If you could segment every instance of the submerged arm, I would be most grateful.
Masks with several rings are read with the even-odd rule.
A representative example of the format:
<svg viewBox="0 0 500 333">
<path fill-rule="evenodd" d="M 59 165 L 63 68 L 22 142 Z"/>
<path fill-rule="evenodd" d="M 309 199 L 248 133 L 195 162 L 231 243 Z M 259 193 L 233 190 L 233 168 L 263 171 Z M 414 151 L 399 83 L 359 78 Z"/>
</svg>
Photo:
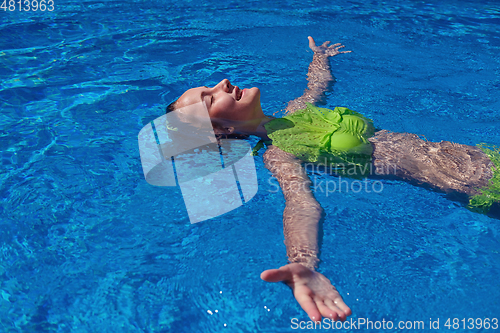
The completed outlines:
<svg viewBox="0 0 500 333">
<path fill-rule="evenodd" d="M 302 161 L 290 153 L 285 152 L 274 146 L 270 146 L 263 156 L 265 165 L 277 179 L 283 192 L 286 201 L 286 205 L 283 215 L 283 221 L 286 250 L 290 263 L 299 263 L 312 270 L 314 270 L 319 260 L 317 256 L 318 252 L 317 238 L 318 234 L 318 223 L 321 217 L 322 209 L 314 197 L 310 188 L 311 182 L 306 172 L 302 166 Z"/>
<path fill-rule="evenodd" d="M 318 223 L 322 213 L 322 209 L 314 197 L 310 189 L 311 182 L 299 159 L 293 155 L 285 152 L 274 146 L 270 146 L 264 155 L 264 161 L 266 166 L 278 180 L 286 200 L 286 205 L 283 216 L 285 243 L 290 264 L 276 269 L 265 270 L 260 277 L 267 282 L 284 282 L 291 288 L 296 299 L 302 308 L 313 321 L 319 321 L 323 317 L 335 320 L 344 320 L 351 314 L 351 310 L 345 303 L 337 290 L 325 276 L 315 271 L 318 260 Z"/>
<path fill-rule="evenodd" d="M 352 51 L 339 51 L 339 49 L 345 47 L 339 43 L 328 46 L 329 40 L 320 46 L 316 46 L 313 37 L 309 37 L 309 46 L 314 52 L 313 59 L 310 63 L 307 76 L 308 84 L 302 96 L 299 97 L 289 102 L 285 112 L 289 114 L 306 107 L 305 102 L 308 102 L 314 104 L 322 98 L 324 93 L 335 80 L 330 70 L 329 57 L 342 53 L 349 53 Z"/>
</svg>

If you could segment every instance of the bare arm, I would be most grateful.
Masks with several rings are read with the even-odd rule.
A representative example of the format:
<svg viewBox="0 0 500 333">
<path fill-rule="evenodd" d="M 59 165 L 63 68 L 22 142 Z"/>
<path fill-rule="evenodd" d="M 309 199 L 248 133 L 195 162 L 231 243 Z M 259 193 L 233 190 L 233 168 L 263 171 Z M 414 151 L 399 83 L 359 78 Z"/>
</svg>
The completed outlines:
<svg viewBox="0 0 500 333">
<path fill-rule="evenodd" d="M 293 155 L 283 151 L 275 146 L 270 146 L 263 156 L 265 165 L 277 179 L 281 187 L 286 201 L 286 205 L 283 215 L 283 220 L 285 243 L 287 250 L 287 255 L 290 263 L 299 263 L 312 270 L 314 270 L 319 260 L 317 257 L 318 249 L 317 241 L 318 231 L 318 222 L 321 216 L 322 209 L 311 192 L 310 186 L 311 182 L 299 159 Z"/>
<path fill-rule="evenodd" d="M 289 102 L 285 112 L 289 114 L 301 109 L 305 108 L 305 101 L 314 104 L 320 100 L 329 87 L 335 80 L 330 69 L 329 57 L 342 53 L 349 53 L 352 51 L 339 51 L 339 49 L 345 47 L 339 43 L 327 46 L 331 42 L 327 41 L 320 46 L 316 46 L 313 38 L 309 36 L 309 46 L 314 52 L 313 59 L 310 63 L 307 76 L 308 84 L 302 96 L 299 97 Z"/>
<path fill-rule="evenodd" d="M 264 163 L 277 179 L 285 197 L 286 205 L 283 216 L 285 243 L 290 264 L 277 269 L 266 270 L 261 275 L 262 279 L 269 282 L 277 282 L 282 281 L 292 288 L 295 297 L 303 309 L 312 320 L 320 320 L 321 316 L 337 320 L 345 320 L 352 312 L 326 276 L 314 271 L 318 261 L 318 223 L 322 213 L 322 209 L 314 197 L 310 188 L 311 182 L 306 172 L 302 166 L 302 161 L 291 154 L 283 151 L 275 146 L 270 146 L 264 155 Z M 287 109 L 288 114 L 306 106 L 304 102 L 317 102 L 333 79 L 327 57 L 342 53 L 337 50 L 342 47 L 338 44 L 328 47 L 328 41 L 318 48 L 309 36 L 309 46 L 315 52 L 308 73 L 308 87 L 302 96 L 290 102 Z"/>
</svg>

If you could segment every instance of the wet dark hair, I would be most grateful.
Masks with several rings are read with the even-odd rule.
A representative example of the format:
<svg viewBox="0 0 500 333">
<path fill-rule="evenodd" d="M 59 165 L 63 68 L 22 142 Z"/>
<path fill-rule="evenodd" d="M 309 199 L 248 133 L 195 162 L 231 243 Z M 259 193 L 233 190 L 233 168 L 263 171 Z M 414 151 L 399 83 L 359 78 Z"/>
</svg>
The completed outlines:
<svg viewBox="0 0 500 333">
<path fill-rule="evenodd" d="M 223 129 L 214 122 L 212 120 L 212 124 L 217 141 L 219 141 L 219 139 L 245 139 L 249 138 L 249 135 L 235 134 L 229 134 L 223 133 Z M 169 104 L 166 109 L 166 114 L 175 110 L 178 99 L 176 99 L 176 100 Z"/>
<path fill-rule="evenodd" d="M 175 101 L 169 104 L 166 109 L 166 113 L 168 114 L 168 113 L 173 111 L 175 110 L 175 106 L 178 100 L 175 100 Z"/>
</svg>

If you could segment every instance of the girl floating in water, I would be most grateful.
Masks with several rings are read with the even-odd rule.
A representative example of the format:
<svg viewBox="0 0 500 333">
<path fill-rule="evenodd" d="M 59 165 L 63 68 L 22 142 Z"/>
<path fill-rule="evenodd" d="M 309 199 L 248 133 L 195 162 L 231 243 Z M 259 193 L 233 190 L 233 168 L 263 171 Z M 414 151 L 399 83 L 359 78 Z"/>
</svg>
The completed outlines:
<svg viewBox="0 0 500 333">
<path fill-rule="evenodd" d="M 317 47 L 312 37 L 309 37 L 309 46 L 314 53 L 308 72 L 308 85 L 302 96 L 289 102 L 286 110 L 287 116 L 277 119 L 264 115 L 260 102 L 260 92 L 259 88 L 241 89 L 225 79 L 214 87 L 199 87 L 188 90 L 176 101 L 167 107 L 167 112 L 200 102 L 205 102 L 215 133 L 219 135 L 242 136 L 255 135 L 268 145 L 263 157 L 266 166 L 278 180 L 286 201 L 286 207 L 283 214 L 284 232 L 289 264 L 277 269 L 266 270 L 261 275 L 262 279 L 269 282 L 284 282 L 292 289 L 296 299 L 312 320 L 320 321 L 322 316 L 337 320 L 344 320 L 352 313 L 328 278 L 315 271 L 318 260 L 318 223 L 323 211 L 310 190 L 311 182 L 303 166 L 304 162 L 316 163 L 339 174 L 354 176 L 373 175 L 403 179 L 413 183 L 426 185 L 448 193 L 453 192 L 468 196 L 470 208 L 486 212 L 494 202 L 500 201 L 500 155 L 498 149 L 484 146 L 478 147 L 463 145 L 444 141 L 437 143 L 425 141 L 413 134 L 392 132 L 375 129 L 371 120 L 352 110 L 338 107 L 333 110 L 315 107 L 314 103 L 318 102 L 334 79 L 330 72 L 329 57 L 351 51 L 340 51 L 344 46 L 339 44 L 329 45 L 328 41 Z"/>
</svg>

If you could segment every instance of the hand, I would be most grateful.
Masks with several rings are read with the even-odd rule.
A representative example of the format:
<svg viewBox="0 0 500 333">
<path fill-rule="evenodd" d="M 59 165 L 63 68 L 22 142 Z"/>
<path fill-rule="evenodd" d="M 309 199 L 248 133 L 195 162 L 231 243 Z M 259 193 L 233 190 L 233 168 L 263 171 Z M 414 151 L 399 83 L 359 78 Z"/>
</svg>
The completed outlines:
<svg viewBox="0 0 500 333">
<path fill-rule="evenodd" d="M 339 49 L 346 47 L 340 43 L 337 43 L 329 46 L 327 45 L 331 42 L 329 41 L 324 42 L 321 46 L 316 46 L 314 39 L 310 36 L 308 37 L 309 41 L 309 45 L 310 49 L 316 53 L 323 54 L 327 56 L 334 56 L 341 53 L 349 53 L 353 51 L 339 51 Z"/>
<path fill-rule="evenodd" d="M 261 275 L 261 279 L 268 282 L 284 282 L 291 288 L 296 299 L 302 308 L 313 321 L 321 321 L 321 316 L 336 320 L 340 320 L 344 321 L 352 313 L 350 309 L 344 302 L 337 290 L 325 276 L 306 267 L 297 263 L 292 263 L 277 269 L 272 269 L 264 271 Z"/>
</svg>

